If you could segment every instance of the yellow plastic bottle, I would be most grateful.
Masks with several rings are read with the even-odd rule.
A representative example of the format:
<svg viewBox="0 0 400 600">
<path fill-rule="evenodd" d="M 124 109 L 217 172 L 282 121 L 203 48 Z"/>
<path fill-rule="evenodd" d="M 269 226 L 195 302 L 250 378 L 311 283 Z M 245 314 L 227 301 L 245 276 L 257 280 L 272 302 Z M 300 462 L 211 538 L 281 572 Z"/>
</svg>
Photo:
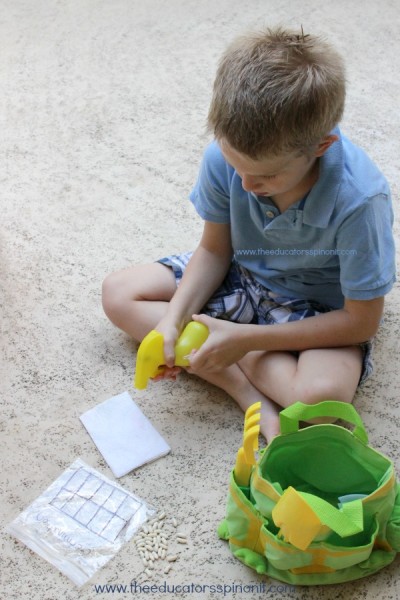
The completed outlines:
<svg viewBox="0 0 400 600">
<path fill-rule="evenodd" d="M 187 358 L 192 350 L 198 350 L 206 340 L 209 334 L 208 328 L 203 324 L 195 321 L 191 321 L 186 325 L 175 346 L 175 365 L 184 367 L 189 366 L 189 360 Z"/>
<path fill-rule="evenodd" d="M 153 329 L 142 341 L 137 352 L 136 369 L 134 382 L 134 386 L 138 389 L 146 389 L 149 378 L 155 377 L 163 372 L 163 367 L 165 360 L 163 346 L 164 342 L 162 334 Z M 187 325 L 178 339 L 175 348 L 175 365 L 184 367 L 189 366 L 188 356 L 193 349 L 198 350 L 209 335 L 209 330 L 204 324 L 194 321 L 190 321 Z"/>
</svg>

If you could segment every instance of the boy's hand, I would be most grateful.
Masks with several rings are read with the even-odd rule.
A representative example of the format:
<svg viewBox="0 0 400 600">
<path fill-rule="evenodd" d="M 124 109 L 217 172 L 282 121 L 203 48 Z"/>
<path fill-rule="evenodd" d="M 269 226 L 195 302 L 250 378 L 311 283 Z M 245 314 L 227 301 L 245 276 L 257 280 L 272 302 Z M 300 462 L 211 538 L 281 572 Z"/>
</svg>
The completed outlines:
<svg viewBox="0 0 400 600">
<path fill-rule="evenodd" d="M 166 379 L 171 380 L 175 380 L 182 368 L 174 366 L 175 358 L 174 347 L 180 332 L 179 327 L 166 316 L 164 316 L 154 329 L 163 335 L 164 341 L 164 349 L 165 367 L 162 373 L 151 380 L 158 381 Z"/>
<path fill-rule="evenodd" d="M 174 349 L 176 342 L 180 332 L 180 327 L 166 315 L 166 316 L 161 319 L 155 327 L 154 329 L 163 336 L 164 340 L 164 351 L 165 365 L 169 367 L 174 367 L 175 354 Z"/>
<path fill-rule="evenodd" d="M 202 323 L 207 326 L 210 332 L 209 336 L 199 350 L 193 351 L 190 355 L 190 367 L 187 372 L 195 373 L 202 370 L 213 371 L 219 371 L 239 361 L 250 349 L 248 346 L 249 340 L 245 333 L 245 326 L 227 321 L 210 317 L 202 314 L 203 315 L 192 315 L 193 320 Z"/>
<path fill-rule="evenodd" d="M 151 378 L 152 381 L 157 382 L 163 380 L 168 380 L 175 381 L 177 376 L 181 371 L 181 367 L 169 367 L 165 366 L 164 371 L 155 377 Z"/>
</svg>

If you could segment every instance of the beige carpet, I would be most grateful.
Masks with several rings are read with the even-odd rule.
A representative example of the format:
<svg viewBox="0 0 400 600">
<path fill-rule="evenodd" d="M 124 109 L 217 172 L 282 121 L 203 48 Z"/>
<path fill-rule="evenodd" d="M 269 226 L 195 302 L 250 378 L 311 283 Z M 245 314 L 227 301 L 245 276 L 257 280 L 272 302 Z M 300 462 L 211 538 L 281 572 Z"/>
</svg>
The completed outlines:
<svg viewBox="0 0 400 600">
<path fill-rule="evenodd" d="M 399 99 L 398 58 L 400 51 L 399 13 L 396 1 L 232 0 L 0 0 L 0 51 L 1 303 L 1 526 L 0 598 L 23 600 L 84 600 L 112 596 L 94 585 L 124 584 L 139 580 L 143 567 L 134 544 L 130 543 L 80 591 L 49 564 L 4 532 L 4 527 L 78 457 L 108 476 L 113 476 L 78 419 L 85 410 L 126 389 L 172 446 L 171 454 L 119 480 L 121 484 L 179 521 L 190 538 L 168 576 L 156 569 L 152 584 L 199 585 L 191 594 L 116 590 L 113 597 L 223 598 L 206 586 L 266 583 L 265 593 L 226 590 L 226 598 L 400 599 L 399 561 L 367 580 L 326 588 L 291 588 L 260 577 L 234 559 L 214 531 L 224 514 L 228 477 L 241 439 L 242 415 L 225 394 L 200 381 L 183 375 L 176 384 L 162 383 L 138 394 L 132 387 L 136 346 L 105 319 L 100 304 L 101 281 L 108 272 L 135 263 L 151 261 L 167 253 L 192 249 L 202 224 L 187 200 L 207 138 L 204 125 L 217 60 L 229 40 L 243 29 L 282 23 L 326 34 L 346 56 L 348 67 L 348 98 L 343 130 L 366 148 L 390 179 L 396 204 L 399 193 Z M 372 444 L 393 459 L 400 473 L 398 340 L 400 296 L 398 286 L 387 299 L 385 320 L 376 343 L 375 373 L 354 401 L 368 428 Z"/>
</svg>

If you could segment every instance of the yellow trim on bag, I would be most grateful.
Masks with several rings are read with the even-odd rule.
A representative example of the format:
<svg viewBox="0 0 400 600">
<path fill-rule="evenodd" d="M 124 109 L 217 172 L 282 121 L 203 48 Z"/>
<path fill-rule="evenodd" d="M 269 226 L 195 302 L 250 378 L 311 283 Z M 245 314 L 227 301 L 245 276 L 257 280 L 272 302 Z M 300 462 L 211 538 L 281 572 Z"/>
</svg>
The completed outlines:
<svg viewBox="0 0 400 600">
<path fill-rule="evenodd" d="M 259 473 L 259 469 L 257 467 L 253 473 L 251 481 L 251 487 L 255 489 L 266 496 L 274 502 L 278 502 L 281 498 L 281 496 L 276 490 L 271 483 L 261 477 Z"/>
<path fill-rule="evenodd" d="M 269 545 L 276 547 L 280 551 L 287 554 L 293 554 L 297 555 L 301 552 L 297 548 L 288 545 L 284 546 L 283 543 L 288 544 L 285 542 L 281 542 L 277 541 L 271 537 L 273 534 L 268 535 L 266 531 L 261 529 L 260 534 L 260 540 L 262 540 L 263 548 L 265 548 Z M 263 552 L 264 554 L 264 549 Z"/>
<path fill-rule="evenodd" d="M 312 555 L 312 561 L 309 566 L 323 564 L 328 556 L 335 558 L 339 558 L 347 556 L 351 556 L 360 552 L 359 548 L 344 549 L 338 550 L 340 549 L 320 548 L 322 547 L 314 548 L 309 545 L 305 553 Z M 284 540 L 276 540 L 270 535 L 263 530 L 260 531 L 260 539 L 262 539 L 264 546 L 270 545 L 276 547 L 281 552 L 288 554 L 293 554 L 304 553 Z"/>
<path fill-rule="evenodd" d="M 393 549 L 389 543 L 385 540 L 380 538 L 381 539 L 376 538 L 373 546 L 374 550 L 383 550 L 388 552 L 392 552 L 394 550 Z"/>
<path fill-rule="evenodd" d="M 264 556 L 264 550 L 260 542 L 260 531 L 263 524 L 261 519 L 254 515 L 252 509 L 247 506 L 238 495 L 237 490 L 232 484 L 230 490 L 232 499 L 240 510 L 243 511 L 249 520 L 248 530 L 244 539 L 239 540 L 230 536 L 229 541 L 234 544 L 241 547 L 246 547 Z"/>
<path fill-rule="evenodd" d="M 311 565 L 303 567 L 293 568 L 289 570 L 294 574 L 306 574 L 327 573 L 331 573 L 336 572 L 336 570 L 332 568 L 322 565 L 311 564 Z"/>
<path fill-rule="evenodd" d="M 353 549 L 345 550 L 331 550 L 327 548 L 315 548 L 309 547 L 306 552 L 312 554 L 312 562 L 306 567 L 290 569 L 294 574 L 307 573 L 335 572 L 337 569 L 325 565 L 325 562 L 328 557 L 339 558 L 361 553 L 357 550 Z"/>
<path fill-rule="evenodd" d="M 396 484 L 396 478 L 394 470 L 393 470 L 390 478 L 384 485 L 373 492 L 364 499 L 363 502 L 364 503 L 370 502 L 385 496 L 391 488 L 393 488 Z"/>
</svg>

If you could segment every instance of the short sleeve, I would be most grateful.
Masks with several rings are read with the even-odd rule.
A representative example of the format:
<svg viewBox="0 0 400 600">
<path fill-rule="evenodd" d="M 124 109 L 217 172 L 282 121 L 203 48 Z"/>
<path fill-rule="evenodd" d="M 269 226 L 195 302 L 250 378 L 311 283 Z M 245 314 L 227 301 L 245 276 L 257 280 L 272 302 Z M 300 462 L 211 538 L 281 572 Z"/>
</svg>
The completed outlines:
<svg viewBox="0 0 400 600">
<path fill-rule="evenodd" d="M 226 162 L 221 152 L 217 143 L 213 142 L 205 150 L 200 169 L 197 181 L 190 195 L 190 199 L 200 216 L 205 220 L 217 223 L 230 223 L 230 183 L 232 176 L 233 170 Z"/>
<path fill-rule="evenodd" d="M 362 300 L 368 300 L 383 296 L 389 292 L 396 280 L 395 247 L 392 233 L 393 213 L 389 195 L 379 194 L 370 198 L 361 206 L 356 209 L 345 221 L 339 229 L 337 236 L 337 248 L 340 265 L 340 281 L 343 295 L 349 299 Z"/>
</svg>

